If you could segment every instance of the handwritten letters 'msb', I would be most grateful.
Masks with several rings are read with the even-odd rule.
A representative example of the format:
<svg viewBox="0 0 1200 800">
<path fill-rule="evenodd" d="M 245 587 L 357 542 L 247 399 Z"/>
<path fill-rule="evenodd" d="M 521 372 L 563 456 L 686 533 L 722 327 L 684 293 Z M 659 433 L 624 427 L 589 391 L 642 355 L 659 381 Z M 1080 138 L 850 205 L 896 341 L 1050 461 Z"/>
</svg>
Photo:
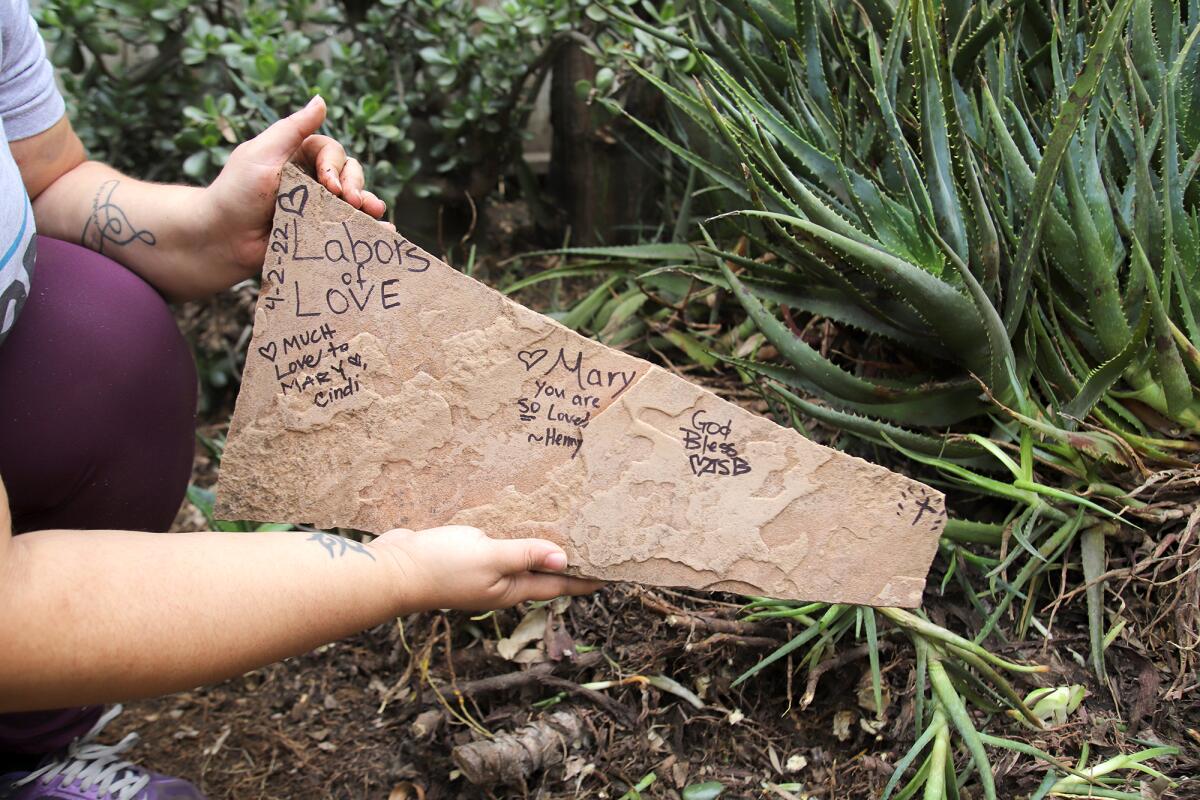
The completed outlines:
<svg viewBox="0 0 1200 800">
<path fill-rule="evenodd" d="M 645 361 L 586 339 L 450 268 L 396 233 L 340 201 L 292 166 L 283 173 L 246 366 L 221 470 L 217 512 L 225 518 L 299 522 L 380 532 L 397 526 L 416 529 L 454 523 L 476 525 L 495 537 L 545 537 L 563 545 L 576 572 L 595 577 L 809 600 L 903 606 L 917 605 L 946 514 L 942 494 L 905 477 L 812 442 Z"/>
</svg>

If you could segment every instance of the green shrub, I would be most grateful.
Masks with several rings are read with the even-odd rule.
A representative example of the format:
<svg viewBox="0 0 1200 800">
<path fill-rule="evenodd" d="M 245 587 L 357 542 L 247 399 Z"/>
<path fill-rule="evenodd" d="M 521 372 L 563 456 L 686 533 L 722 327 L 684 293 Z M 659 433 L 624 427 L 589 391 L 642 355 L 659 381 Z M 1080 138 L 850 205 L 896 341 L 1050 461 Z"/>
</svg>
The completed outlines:
<svg viewBox="0 0 1200 800">
<path fill-rule="evenodd" d="M 330 109 L 326 132 L 342 141 L 367 169 L 369 185 L 391 206 L 406 187 L 420 196 L 436 191 L 486 193 L 518 154 L 533 79 L 542 77 L 543 52 L 560 33 L 581 22 L 588 0 L 505 0 L 497 6 L 476 8 L 470 0 L 259 0 L 243 3 L 166 0 L 45 0 L 36 13 L 64 86 L 73 122 L 90 153 L 136 175 L 159 180 L 205 182 L 217 174 L 235 143 L 255 134 L 279 116 L 302 106 L 314 93 L 321 92 Z"/>
</svg>

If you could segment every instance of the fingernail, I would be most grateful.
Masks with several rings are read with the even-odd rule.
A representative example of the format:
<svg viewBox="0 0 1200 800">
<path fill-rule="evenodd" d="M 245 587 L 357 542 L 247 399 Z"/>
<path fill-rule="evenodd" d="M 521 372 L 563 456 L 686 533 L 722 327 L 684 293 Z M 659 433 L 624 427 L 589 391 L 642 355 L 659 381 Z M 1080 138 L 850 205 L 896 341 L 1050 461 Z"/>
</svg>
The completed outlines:
<svg viewBox="0 0 1200 800">
<path fill-rule="evenodd" d="M 565 569 L 567 565 L 567 559 L 565 554 L 561 552 L 554 552 L 547 555 L 544 561 L 545 568 L 549 570 L 558 571 Z"/>
<path fill-rule="evenodd" d="M 306 107 L 305 109 L 314 107 L 321 99 L 321 97 L 319 93 L 312 97 Z"/>
</svg>

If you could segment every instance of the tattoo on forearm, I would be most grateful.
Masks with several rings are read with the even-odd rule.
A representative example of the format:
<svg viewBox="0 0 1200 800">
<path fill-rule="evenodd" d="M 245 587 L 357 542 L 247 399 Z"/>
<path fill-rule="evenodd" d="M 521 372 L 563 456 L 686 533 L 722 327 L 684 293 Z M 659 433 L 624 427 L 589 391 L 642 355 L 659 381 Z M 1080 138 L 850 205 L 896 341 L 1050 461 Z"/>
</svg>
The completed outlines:
<svg viewBox="0 0 1200 800">
<path fill-rule="evenodd" d="M 348 552 L 352 552 L 362 554 L 375 561 L 373 554 L 361 543 L 328 533 L 317 531 L 309 536 L 307 541 L 315 542 L 325 549 L 331 559 L 343 556 Z"/>
<path fill-rule="evenodd" d="M 85 223 L 80 239 L 81 244 L 103 254 L 106 243 L 118 246 L 123 246 L 135 241 L 139 241 L 149 246 L 156 246 L 156 236 L 148 230 L 139 230 L 131 223 L 123 209 L 111 200 L 121 181 L 117 179 L 112 179 L 101 184 L 93 200 L 91 213 Z"/>
</svg>

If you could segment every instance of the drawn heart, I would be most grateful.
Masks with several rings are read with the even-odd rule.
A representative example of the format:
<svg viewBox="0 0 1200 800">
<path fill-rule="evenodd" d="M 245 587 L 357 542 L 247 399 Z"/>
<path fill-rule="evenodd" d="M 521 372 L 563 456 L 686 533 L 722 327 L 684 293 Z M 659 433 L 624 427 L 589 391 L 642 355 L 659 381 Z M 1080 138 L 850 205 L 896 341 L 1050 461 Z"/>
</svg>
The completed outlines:
<svg viewBox="0 0 1200 800">
<path fill-rule="evenodd" d="M 297 186 L 289 192 L 277 194 L 277 203 L 281 211 L 294 214 L 302 217 L 308 198 L 308 187 L 302 184 Z"/>
<path fill-rule="evenodd" d="M 348 363 L 356 367 L 363 367 L 360 355 L 356 353 L 348 356 L 347 359 Z"/>
<path fill-rule="evenodd" d="M 518 358 L 528 371 L 535 366 L 548 355 L 548 350 L 540 348 L 535 350 L 522 350 L 517 353 Z"/>
<path fill-rule="evenodd" d="M 272 341 L 266 345 L 258 347 L 257 349 L 260 355 L 272 362 L 275 361 L 277 353 L 277 347 L 276 342 Z"/>
</svg>

